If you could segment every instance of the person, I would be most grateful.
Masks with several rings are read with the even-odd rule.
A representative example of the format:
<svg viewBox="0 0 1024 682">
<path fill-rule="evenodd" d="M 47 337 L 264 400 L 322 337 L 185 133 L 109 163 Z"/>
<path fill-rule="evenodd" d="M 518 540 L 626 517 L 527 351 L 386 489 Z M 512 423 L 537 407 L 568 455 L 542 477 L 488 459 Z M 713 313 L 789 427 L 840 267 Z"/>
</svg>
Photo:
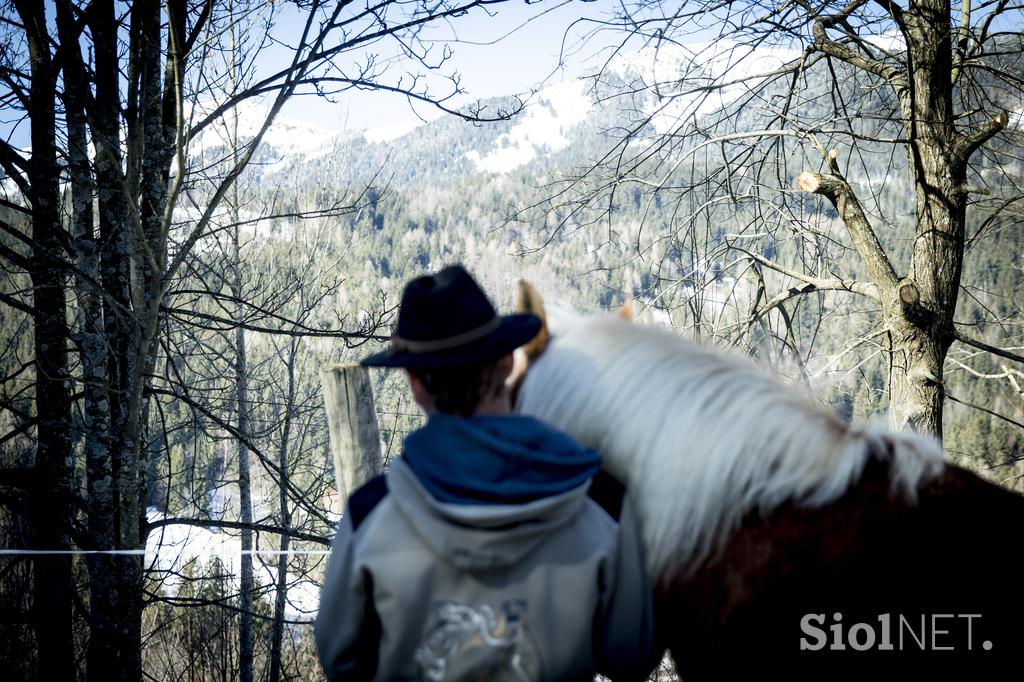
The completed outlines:
<svg viewBox="0 0 1024 682">
<path fill-rule="evenodd" d="M 352 494 L 333 543 L 314 628 L 319 657 L 329 680 L 591 680 L 596 672 L 618 679 L 645 679 L 661 653 L 654 650 L 651 588 L 631 506 L 618 484 L 599 473 L 600 455 L 536 419 L 514 414 L 505 381 L 513 366 L 512 351 L 539 333 L 540 319 L 529 314 L 498 316 L 484 292 L 461 265 L 410 281 L 401 300 L 396 331 L 388 349 L 361 361 L 365 366 L 406 368 L 413 397 L 428 416 L 426 424 L 406 437 L 402 455 L 387 471 Z"/>
</svg>

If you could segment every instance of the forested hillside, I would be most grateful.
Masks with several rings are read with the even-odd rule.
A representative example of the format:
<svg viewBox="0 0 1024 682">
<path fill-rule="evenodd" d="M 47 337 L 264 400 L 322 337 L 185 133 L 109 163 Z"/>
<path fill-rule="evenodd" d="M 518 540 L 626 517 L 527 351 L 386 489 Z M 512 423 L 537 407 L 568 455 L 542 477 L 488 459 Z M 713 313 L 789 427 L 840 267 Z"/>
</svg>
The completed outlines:
<svg viewBox="0 0 1024 682">
<path fill-rule="evenodd" d="M 313 155 L 267 150 L 276 172 L 263 174 L 253 186 L 254 196 L 279 202 L 284 211 L 328 207 L 327 197 L 340 196 L 355 182 L 369 184 L 358 208 L 329 222 L 326 250 L 350 275 L 340 287 L 339 309 L 373 311 L 383 296 L 396 303 L 403 283 L 417 274 L 458 260 L 476 272 L 498 300 L 509 307 L 516 278 L 532 280 L 553 300 L 584 311 L 610 308 L 630 297 L 639 303 L 643 322 L 670 325 L 696 338 L 739 345 L 816 391 L 847 418 L 865 422 L 886 410 L 885 358 L 876 344 L 847 349 L 873 328 L 871 311 L 827 292 L 793 310 L 794 335 L 805 373 L 802 377 L 791 352 L 779 338 L 780 320 L 747 334 L 736 327 L 758 286 L 718 245 L 756 224 L 755 210 L 741 198 L 717 214 L 712 226 L 700 215 L 693 220 L 705 237 L 692 243 L 637 233 L 640 222 L 670 224 L 676 208 L 643 201 L 639 192 L 619 195 L 610 213 L 593 222 L 578 214 L 562 225 L 558 207 L 538 218 L 530 209 L 607 148 L 610 133 L 652 104 L 633 96 L 626 109 L 618 99 L 611 105 L 602 89 L 622 88 L 634 74 L 626 72 L 616 84 L 586 79 L 541 92 L 521 119 L 486 127 L 447 119 L 426 124 L 392 141 L 374 142 L 350 133 L 341 135 L 330 150 Z M 1020 302 L 1024 297 L 1019 248 L 1024 224 L 1016 214 L 980 207 L 969 214 L 971 239 L 957 318 L 993 343 L 1014 345 L 1020 338 Z M 948 406 L 946 440 L 949 453 L 1011 485 L 1019 485 L 1020 429 L 1010 422 L 964 405 Z M 913 198 L 904 159 L 881 154 L 861 154 L 847 176 L 871 198 L 870 212 L 886 222 L 880 237 L 894 262 L 903 267 L 908 262 Z M 1002 362 L 962 349 L 951 360 L 949 392 L 958 399 L 1018 420 L 1021 398 Z M 996 169 L 993 155 L 981 160 L 978 182 L 1012 188 L 1024 174 L 1024 162 L 1010 154 Z M 760 254 L 793 264 L 802 259 L 800 240 L 769 240 L 759 242 Z M 258 242 L 303 229 L 300 220 L 282 220 L 262 225 Z M 835 269 L 855 277 L 859 266 L 850 253 L 830 253 Z M 1019 126 L 995 141 L 1009 152 L 1021 134 Z M 693 173 L 690 166 L 715 159 L 693 157 L 674 170 L 681 178 Z M 823 93 L 828 90 L 825 80 L 805 85 Z M 866 112 L 878 105 L 862 98 L 857 104 Z M 370 352 L 368 348 L 345 353 L 346 360 Z M 831 210 L 807 202 L 808 212 Z M 728 115 L 755 117 L 741 108 Z M 850 72 L 850 90 L 861 89 Z M 739 124 L 757 127 L 756 119 Z"/>
</svg>

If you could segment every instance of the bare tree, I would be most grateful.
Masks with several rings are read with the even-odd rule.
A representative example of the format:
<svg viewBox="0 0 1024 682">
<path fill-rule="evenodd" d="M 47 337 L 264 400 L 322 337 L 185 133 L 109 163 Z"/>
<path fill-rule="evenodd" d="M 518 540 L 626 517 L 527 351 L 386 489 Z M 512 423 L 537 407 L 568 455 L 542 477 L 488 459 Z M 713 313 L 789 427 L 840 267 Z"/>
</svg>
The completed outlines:
<svg viewBox="0 0 1024 682">
<path fill-rule="evenodd" d="M 32 466 L 3 471 L 3 481 L 25 492 L 34 550 L 73 552 L 79 548 L 123 552 L 92 555 L 88 562 L 88 636 L 87 671 L 98 680 L 136 680 L 142 678 L 142 617 L 145 589 L 142 551 L 150 529 L 145 512 L 155 416 L 154 397 L 169 393 L 153 384 L 158 366 L 167 356 L 162 334 L 174 308 L 172 294 L 187 275 L 198 245 L 208 238 L 235 183 L 248 167 L 283 105 L 296 94 L 328 96 L 355 89 L 380 89 L 476 120 L 505 119 L 517 110 L 455 112 L 451 103 L 460 92 L 458 76 L 447 67 L 448 51 L 421 38 L 426 26 L 482 11 L 497 0 L 425 3 L 400 0 L 373 2 L 198 2 L 141 0 L 134 3 L 20 0 L 1 4 L 3 48 L 0 52 L 0 108 L 6 120 L 25 122 L 30 129 L 30 152 L 0 140 L 0 166 L 4 175 L 4 265 L 31 277 L 31 288 L 2 297 L 4 308 L 31 321 L 35 415 L 14 428 L 35 440 Z M 68 680 L 77 677 L 74 562 L 68 553 L 33 558 L 33 618 L 41 679 Z M 266 114 L 243 145 L 220 161 L 223 172 L 209 175 L 193 150 L 205 132 L 238 106 L 257 97 L 266 102 Z M 253 46 L 243 63 L 256 74 L 243 88 L 217 98 L 228 75 L 211 56 L 225 49 L 224 30 L 242 15 L 264 23 L 266 40 Z M 281 13 L 287 13 L 299 28 L 276 44 L 288 54 L 269 68 L 260 59 Z M 373 330 L 308 329 L 361 343 Z M 413 67 L 395 69 L 392 59 L 376 60 L 377 53 L 402 55 Z M 85 490 L 79 490 L 76 469 L 84 456 Z M 289 321 L 275 318 L 275 328 L 289 327 Z"/>
<path fill-rule="evenodd" d="M 1008 116 L 1024 102 L 1024 20 L 1021 5 L 1001 0 L 952 4 L 947 0 L 852 0 L 792 3 L 640 0 L 625 4 L 596 30 L 621 32 L 621 42 L 592 81 L 596 99 L 632 113 L 630 123 L 610 132 L 616 144 L 583 173 L 551 186 L 550 199 L 536 207 L 553 215 L 554 231 L 603 224 L 609 242 L 633 243 L 629 263 L 650 264 L 640 289 L 657 303 L 687 318 L 700 333 L 727 302 L 731 316 L 714 330 L 735 342 L 738 335 L 768 332 L 802 362 L 792 318 L 798 305 L 817 310 L 810 337 L 830 311 L 863 311 L 873 324 L 849 330 L 863 345 L 882 342 L 889 361 L 889 402 L 892 425 L 941 435 L 946 353 L 955 341 L 1018 363 L 1022 355 L 969 335 L 955 320 L 965 249 L 994 229 L 1020 219 L 1021 189 L 1010 167 L 1020 158 L 1024 137 Z"/>
</svg>

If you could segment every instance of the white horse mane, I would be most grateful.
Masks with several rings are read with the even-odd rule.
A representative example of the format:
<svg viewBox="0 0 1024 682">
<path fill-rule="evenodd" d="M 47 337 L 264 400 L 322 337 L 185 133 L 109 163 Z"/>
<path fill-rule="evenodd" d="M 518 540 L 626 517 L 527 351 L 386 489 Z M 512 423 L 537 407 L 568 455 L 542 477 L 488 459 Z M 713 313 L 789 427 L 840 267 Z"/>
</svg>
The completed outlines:
<svg viewBox="0 0 1024 682">
<path fill-rule="evenodd" d="M 943 472 L 943 450 L 932 440 L 918 435 L 852 427 L 740 355 L 694 344 L 667 330 L 633 325 L 611 316 L 578 320 L 556 334 L 543 354 L 528 371 L 519 395 L 517 409 L 549 421 L 602 453 L 606 469 L 625 483 L 639 515 L 651 575 L 661 579 L 673 570 L 691 573 L 722 544 L 751 510 L 766 514 L 788 500 L 803 506 L 820 506 L 836 500 L 857 480 L 870 456 L 892 455 L 891 480 L 894 493 L 913 501 L 919 488 Z"/>
</svg>

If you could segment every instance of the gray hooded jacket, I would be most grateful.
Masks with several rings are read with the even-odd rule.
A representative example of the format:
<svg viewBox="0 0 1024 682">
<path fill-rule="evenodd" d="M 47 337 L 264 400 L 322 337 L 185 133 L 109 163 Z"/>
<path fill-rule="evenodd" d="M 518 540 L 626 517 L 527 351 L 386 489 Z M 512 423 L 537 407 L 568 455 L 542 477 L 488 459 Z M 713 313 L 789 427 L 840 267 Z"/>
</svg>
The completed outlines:
<svg viewBox="0 0 1024 682">
<path fill-rule="evenodd" d="M 622 679 L 644 679 L 661 654 L 654 650 L 651 592 L 631 506 L 618 485 L 598 477 L 566 492 L 520 504 L 457 504 L 440 502 L 423 486 L 408 464 L 399 460 L 382 476 L 354 493 L 333 545 L 315 625 L 316 645 L 329 680 L 590 680 L 596 672 Z"/>
</svg>

